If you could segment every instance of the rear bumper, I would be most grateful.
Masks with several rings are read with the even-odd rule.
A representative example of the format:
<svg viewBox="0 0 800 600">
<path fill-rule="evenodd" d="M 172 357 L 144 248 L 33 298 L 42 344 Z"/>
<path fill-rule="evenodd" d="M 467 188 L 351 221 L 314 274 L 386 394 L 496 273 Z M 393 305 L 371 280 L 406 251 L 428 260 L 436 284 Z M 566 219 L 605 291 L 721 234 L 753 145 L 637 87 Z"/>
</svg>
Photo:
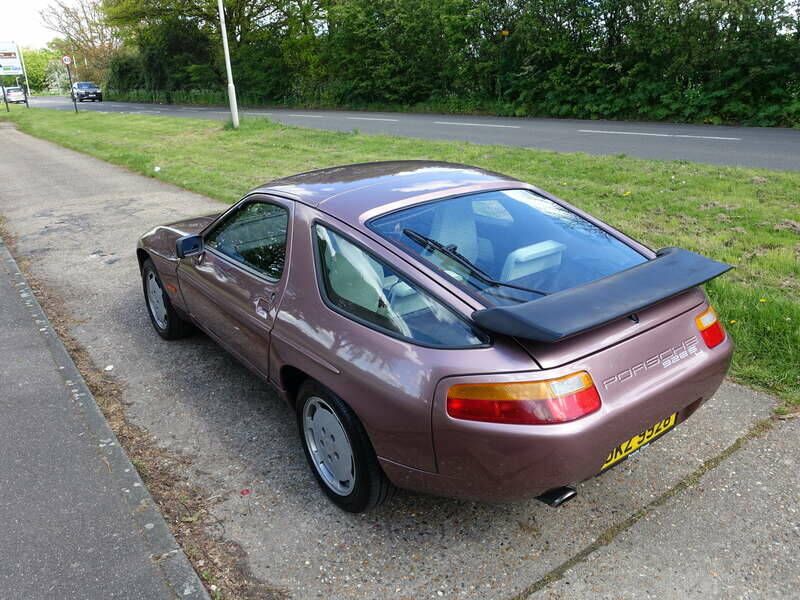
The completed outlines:
<svg viewBox="0 0 800 600">
<path fill-rule="evenodd" d="M 602 383 L 615 368 L 613 361 L 604 374 L 602 365 L 609 361 L 605 352 L 575 364 L 545 372 L 515 374 L 519 380 L 557 376 L 583 369 L 589 370 L 601 394 L 603 405 L 599 411 L 571 423 L 541 426 L 482 423 L 452 419 L 446 413 L 446 393 L 450 385 L 480 380 L 491 381 L 493 376 L 451 378 L 439 383 L 433 410 L 433 427 L 438 473 L 422 472 L 382 460 L 387 476 L 398 486 L 435 494 L 489 502 L 510 501 L 534 497 L 552 488 L 579 482 L 597 475 L 610 451 L 620 443 L 642 432 L 673 413 L 677 413 L 678 425 L 685 420 L 716 392 L 729 368 L 733 347 L 730 337 L 726 337 L 725 342 L 710 350 L 699 340 L 698 347 L 701 351 L 642 381 L 628 380 L 619 389 L 605 390 Z"/>
</svg>

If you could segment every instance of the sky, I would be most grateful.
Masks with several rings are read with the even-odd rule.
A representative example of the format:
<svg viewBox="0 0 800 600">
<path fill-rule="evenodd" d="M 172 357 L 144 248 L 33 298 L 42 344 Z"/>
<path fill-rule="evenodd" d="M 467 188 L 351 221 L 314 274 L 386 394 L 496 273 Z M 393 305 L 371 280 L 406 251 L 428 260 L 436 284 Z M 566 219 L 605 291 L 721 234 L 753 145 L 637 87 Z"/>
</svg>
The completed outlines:
<svg viewBox="0 0 800 600">
<path fill-rule="evenodd" d="M 37 49 L 44 47 L 56 34 L 42 25 L 39 12 L 49 4 L 50 0 L 0 0 L 1 7 L 0 12 L 0 41 L 15 41 L 20 47 Z"/>
</svg>

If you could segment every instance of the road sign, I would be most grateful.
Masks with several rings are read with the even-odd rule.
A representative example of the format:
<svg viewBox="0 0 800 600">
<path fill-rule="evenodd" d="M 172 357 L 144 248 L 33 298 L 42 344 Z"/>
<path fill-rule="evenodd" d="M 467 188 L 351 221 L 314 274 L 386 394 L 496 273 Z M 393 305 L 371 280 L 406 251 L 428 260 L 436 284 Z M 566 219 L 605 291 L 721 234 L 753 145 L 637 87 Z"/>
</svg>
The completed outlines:
<svg viewBox="0 0 800 600">
<path fill-rule="evenodd" d="M 0 42 L 0 75 L 23 75 L 23 71 L 18 50 L 14 42 Z"/>
<path fill-rule="evenodd" d="M 78 112 L 77 105 L 77 100 L 74 88 L 73 87 L 70 65 L 72 62 L 71 56 L 65 55 L 60 59 L 65 66 L 67 71 L 69 84 L 70 92 L 76 114 Z"/>
</svg>

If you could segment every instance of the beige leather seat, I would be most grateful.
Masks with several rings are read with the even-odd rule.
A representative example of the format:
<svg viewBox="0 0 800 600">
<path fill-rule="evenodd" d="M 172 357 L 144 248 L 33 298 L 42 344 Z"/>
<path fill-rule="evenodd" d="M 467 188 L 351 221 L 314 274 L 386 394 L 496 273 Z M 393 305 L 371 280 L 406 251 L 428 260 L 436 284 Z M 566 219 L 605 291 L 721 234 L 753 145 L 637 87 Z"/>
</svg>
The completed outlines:
<svg viewBox="0 0 800 600">
<path fill-rule="evenodd" d="M 553 240 L 547 240 L 513 250 L 506 258 L 501 275 L 500 281 L 508 282 L 560 265 L 562 254 L 566 246 Z"/>
</svg>

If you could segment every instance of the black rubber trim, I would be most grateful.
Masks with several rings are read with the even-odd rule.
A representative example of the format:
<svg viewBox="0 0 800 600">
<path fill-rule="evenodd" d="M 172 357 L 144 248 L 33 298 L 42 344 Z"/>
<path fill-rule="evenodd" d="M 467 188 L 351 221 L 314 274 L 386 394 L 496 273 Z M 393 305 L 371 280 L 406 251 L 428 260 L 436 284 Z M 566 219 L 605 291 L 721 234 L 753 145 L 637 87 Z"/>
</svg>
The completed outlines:
<svg viewBox="0 0 800 600">
<path fill-rule="evenodd" d="M 637 312 L 706 282 L 730 270 L 731 266 L 680 248 L 665 248 L 657 252 L 656 258 L 609 276 L 577 287 L 562 291 L 518 305 L 493 307 L 474 311 L 472 318 L 478 325 L 490 331 L 523 339 L 545 342 L 555 342 L 598 327 Z"/>
</svg>

